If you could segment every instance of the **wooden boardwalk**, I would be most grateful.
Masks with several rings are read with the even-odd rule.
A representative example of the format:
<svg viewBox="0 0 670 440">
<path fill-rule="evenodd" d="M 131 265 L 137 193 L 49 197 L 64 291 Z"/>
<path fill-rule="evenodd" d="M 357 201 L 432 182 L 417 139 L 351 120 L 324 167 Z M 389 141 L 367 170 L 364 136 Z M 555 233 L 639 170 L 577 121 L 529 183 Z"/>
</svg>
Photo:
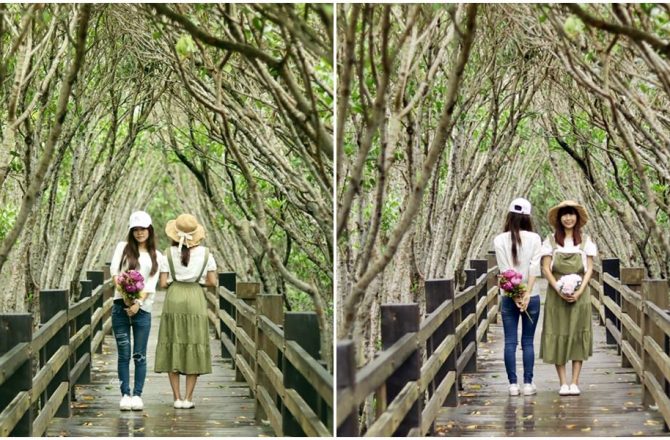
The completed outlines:
<svg viewBox="0 0 670 440">
<path fill-rule="evenodd" d="M 152 326 L 147 353 L 148 358 L 147 377 L 143 393 L 144 411 L 120 411 L 118 407 L 120 397 L 116 359 L 116 345 L 112 335 L 106 336 L 103 345 L 103 354 L 96 354 L 93 358 L 91 385 L 76 385 L 77 401 L 72 403 L 73 414 L 71 418 L 53 418 L 45 435 L 50 436 L 125 437 L 132 436 L 163 437 L 172 436 L 189 437 L 193 436 L 240 437 L 273 436 L 272 428 L 265 422 L 257 423 L 254 418 L 254 401 L 251 397 L 248 385 L 244 382 L 235 381 L 235 373 L 228 361 L 224 362 L 220 356 L 220 342 L 212 337 L 211 343 L 212 351 L 213 373 L 199 377 L 194 394 L 195 408 L 190 410 L 174 409 L 171 390 L 166 374 L 153 373 L 154 357 L 164 293 L 159 292 L 153 307 Z M 134 367 L 131 359 L 131 388 Z M 182 392 L 184 392 L 184 380 L 182 376 Z"/>
<path fill-rule="evenodd" d="M 507 392 L 508 383 L 503 360 L 504 339 L 501 319 L 489 327 L 488 342 L 480 343 L 477 353 L 478 373 L 463 375 L 463 391 L 459 392 L 459 407 L 443 408 L 436 422 L 436 435 L 451 436 L 668 436 L 668 432 L 663 432 L 663 417 L 658 411 L 643 408 L 641 404 L 641 388 L 632 368 L 621 368 L 621 358 L 617 353 L 615 346 L 606 346 L 604 327 L 598 325 L 594 314 L 594 354 L 584 365 L 580 379 L 581 396 L 558 396 L 559 385 L 554 366 L 544 363 L 536 356 L 534 381 L 538 390 L 537 395 L 510 397 Z M 543 311 L 535 337 L 535 352 L 539 352 Z M 523 374 L 520 347 L 517 353 L 517 374 L 521 381 Z M 568 364 L 568 381 L 571 377 L 571 364 Z"/>
</svg>

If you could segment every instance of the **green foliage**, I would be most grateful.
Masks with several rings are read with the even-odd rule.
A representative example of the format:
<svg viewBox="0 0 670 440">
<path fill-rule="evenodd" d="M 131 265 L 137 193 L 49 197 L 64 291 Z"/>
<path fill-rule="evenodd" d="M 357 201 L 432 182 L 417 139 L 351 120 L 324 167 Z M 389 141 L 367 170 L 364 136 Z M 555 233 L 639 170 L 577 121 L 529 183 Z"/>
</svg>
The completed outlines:
<svg viewBox="0 0 670 440">
<path fill-rule="evenodd" d="M 9 206 L 0 207 L 0 241 L 4 240 L 5 237 L 14 225 L 18 211 L 16 207 L 11 205 L 7 205 Z"/>
<path fill-rule="evenodd" d="M 579 17 L 572 15 L 566 19 L 564 23 L 563 29 L 567 36 L 572 39 L 576 39 L 583 33 L 585 29 L 585 25 Z"/>
<path fill-rule="evenodd" d="M 175 46 L 175 49 L 178 55 L 183 59 L 189 56 L 197 50 L 197 48 L 190 34 L 182 34 L 179 38 Z"/>
</svg>

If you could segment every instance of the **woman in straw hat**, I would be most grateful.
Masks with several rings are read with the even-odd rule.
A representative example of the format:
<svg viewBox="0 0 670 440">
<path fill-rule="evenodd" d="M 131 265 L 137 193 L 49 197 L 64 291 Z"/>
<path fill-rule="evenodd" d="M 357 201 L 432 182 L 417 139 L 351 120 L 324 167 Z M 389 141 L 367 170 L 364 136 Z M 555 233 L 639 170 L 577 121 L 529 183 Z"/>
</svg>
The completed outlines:
<svg viewBox="0 0 670 440">
<path fill-rule="evenodd" d="M 555 364 L 560 383 L 559 395 L 580 395 L 579 378 L 583 361 L 588 359 L 592 354 L 591 300 L 588 285 L 593 269 L 593 260 L 597 253 L 597 248 L 590 238 L 582 233 L 582 229 L 589 219 L 584 206 L 572 200 L 566 200 L 551 208 L 548 213 L 548 219 L 555 231 L 544 240 L 542 247 L 542 271 L 548 282 L 541 342 L 540 357 L 547 363 Z M 581 276 L 581 283 L 574 291 L 560 278 L 575 274 Z M 568 385 L 566 373 L 566 362 L 572 359 L 572 383 Z"/>
<path fill-rule="evenodd" d="M 504 332 L 504 361 L 509 383 L 509 395 L 516 396 L 523 392 L 524 396 L 536 394 L 536 388 L 533 382 L 533 374 L 535 353 L 533 341 L 540 311 L 540 290 L 534 279 L 540 275 L 539 262 L 541 239 L 539 235 L 533 232 L 531 217 L 531 203 L 523 198 L 517 198 L 511 202 L 507 213 L 503 232 L 494 238 L 494 246 L 498 268 L 502 271 L 513 269 L 523 275 L 521 282 L 527 284 L 526 293 L 517 301 L 504 295 L 501 300 L 501 310 Z M 516 353 L 518 342 L 518 333 L 519 319 L 522 324 L 521 346 L 523 353 L 523 389 L 517 384 L 516 363 Z"/>
<path fill-rule="evenodd" d="M 119 289 L 115 289 L 111 315 L 113 332 L 117 346 L 118 357 L 117 362 L 118 375 L 122 397 L 119 404 L 120 410 L 142 410 L 144 406 L 141 397 L 146 376 L 146 353 L 151 324 L 152 305 L 159 274 L 159 266 L 162 259 L 161 253 L 156 250 L 155 237 L 150 215 L 143 211 L 137 211 L 130 214 L 127 239 L 118 243 L 111 261 L 110 272 L 116 286 L 118 274 L 130 270 L 138 270 L 144 279 L 139 299 L 129 300 L 124 297 Z M 130 366 L 131 352 L 135 368 L 133 391 L 130 390 Z M 131 331 L 133 342 L 131 351 Z"/>
<path fill-rule="evenodd" d="M 168 288 L 161 318 L 155 360 L 155 372 L 167 372 L 174 397 L 174 407 L 180 409 L 189 409 L 194 407 L 193 394 L 198 375 L 211 373 L 211 358 L 206 301 L 201 285 L 216 286 L 216 264 L 208 249 L 199 245 L 205 237 L 204 228 L 199 224 L 195 217 L 189 214 L 181 214 L 177 219 L 169 221 L 164 231 L 172 241 L 172 246 L 167 250 L 160 272 L 160 286 Z M 186 374 L 186 390 L 183 401 L 180 390 L 179 374 Z"/>
</svg>

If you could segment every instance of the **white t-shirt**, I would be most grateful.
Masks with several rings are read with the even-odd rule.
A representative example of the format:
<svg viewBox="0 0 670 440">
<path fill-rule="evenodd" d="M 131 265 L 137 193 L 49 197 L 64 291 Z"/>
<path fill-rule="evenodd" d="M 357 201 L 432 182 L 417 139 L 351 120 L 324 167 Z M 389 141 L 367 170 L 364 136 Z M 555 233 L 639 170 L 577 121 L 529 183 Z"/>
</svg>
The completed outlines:
<svg viewBox="0 0 670 440">
<path fill-rule="evenodd" d="M 540 260 L 541 238 L 537 233 L 522 230 L 520 231 L 521 245 L 517 245 L 517 256 L 518 264 L 513 264 L 511 232 L 505 232 L 498 235 L 494 238 L 494 246 L 498 268 L 502 272 L 508 269 L 513 269 L 523 275 L 523 283 L 527 284 L 530 275 L 540 277 Z M 540 294 L 540 289 L 538 283 L 535 283 L 530 296 L 535 296 Z"/>
<path fill-rule="evenodd" d="M 151 257 L 149 253 L 145 251 L 140 251 L 139 258 L 139 271 L 144 278 L 144 291 L 148 293 L 141 307 L 146 312 L 151 313 L 153 301 L 161 265 L 163 258 L 162 254 L 157 249 L 156 254 L 158 269 L 154 275 L 150 275 L 152 264 Z M 128 242 L 118 242 L 111 261 L 110 272 L 111 276 L 115 276 L 124 270 L 119 271 L 119 265 L 122 259 L 124 248 Z M 115 288 L 114 300 L 122 298 L 121 293 Z M 127 262 L 122 269 L 127 269 Z"/>
<path fill-rule="evenodd" d="M 586 236 L 583 248 L 583 251 L 579 246 L 575 246 L 572 238 L 565 237 L 564 246 L 561 246 L 556 242 L 556 251 L 562 253 L 580 253 L 582 257 L 582 262 L 585 271 L 587 267 L 587 256 L 595 257 L 597 254 L 597 246 L 591 241 L 590 237 Z M 543 241 L 540 253 L 542 257 L 545 256 L 553 256 L 552 246 L 548 237 Z M 550 268 L 553 268 L 553 257 Z"/>
<path fill-rule="evenodd" d="M 215 260 L 210 252 L 206 266 L 203 272 L 202 270 L 205 256 L 205 247 L 201 246 L 190 248 L 190 257 L 188 266 L 183 266 L 181 262 L 181 253 L 177 246 L 172 246 L 169 250 L 171 253 L 176 277 L 178 281 L 187 282 L 193 282 L 197 281 L 201 284 L 205 283 L 207 272 L 217 270 Z M 167 254 L 163 259 L 160 268 L 160 273 L 168 273 L 168 282 L 173 282 Z M 197 279 L 201 271 L 203 276 Z"/>
</svg>

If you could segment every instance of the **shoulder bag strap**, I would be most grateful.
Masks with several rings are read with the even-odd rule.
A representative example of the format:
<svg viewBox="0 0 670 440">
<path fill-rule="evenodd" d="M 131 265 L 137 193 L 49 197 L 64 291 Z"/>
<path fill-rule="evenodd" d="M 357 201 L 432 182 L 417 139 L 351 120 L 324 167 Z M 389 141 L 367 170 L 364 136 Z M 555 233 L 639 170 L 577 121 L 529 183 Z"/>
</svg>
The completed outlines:
<svg viewBox="0 0 670 440">
<path fill-rule="evenodd" d="M 204 262 L 200 273 L 197 278 L 196 282 L 199 282 L 207 266 L 209 255 L 209 249 L 205 247 L 205 251 Z"/>
<path fill-rule="evenodd" d="M 169 246 L 166 250 L 166 254 L 168 259 L 170 271 L 170 274 L 173 281 L 177 281 L 176 279 L 174 266 L 172 254 L 171 249 Z"/>
</svg>

